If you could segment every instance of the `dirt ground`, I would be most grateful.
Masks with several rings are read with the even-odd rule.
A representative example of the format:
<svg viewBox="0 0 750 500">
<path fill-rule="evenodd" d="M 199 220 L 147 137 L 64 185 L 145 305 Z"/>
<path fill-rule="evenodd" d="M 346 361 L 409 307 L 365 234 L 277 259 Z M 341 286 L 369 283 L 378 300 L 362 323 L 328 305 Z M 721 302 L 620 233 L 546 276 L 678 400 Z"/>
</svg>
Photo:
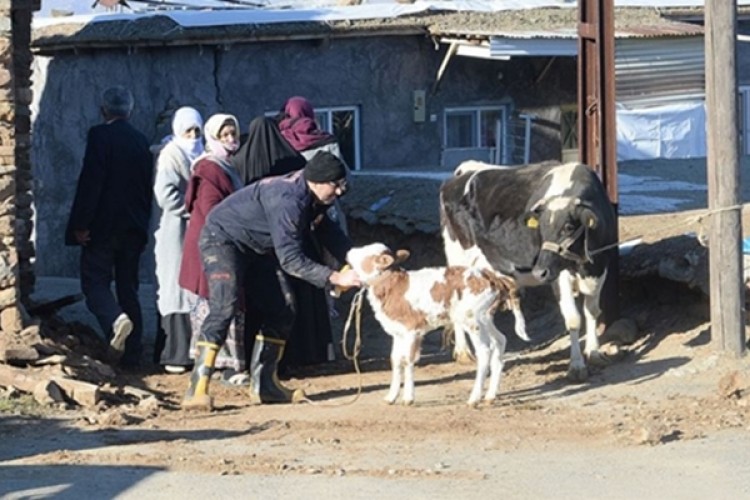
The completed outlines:
<svg viewBox="0 0 750 500">
<path fill-rule="evenodd" d="M 686 291 L 663 298 L 625 294 L 620 309 L 638 323 L 641 337 L 631 345 L 622 346 L 623 357 L 608 367 L 594 370 L 586 383 L 572 384 L 566 378 L 569 344 L 567 337 L 559 337 L 560 323 L 540 321 L 526 306 L 531 337 L 559 339 L 528 346 L 513 338 L 498 401 L 472 409 L 465 404 L 473 381 L 473 366 L 454 363 L 435 332 L 425 344 L 417 374 L 416 405 L 386 405 L 383 401 L 390 375 L 387 354 L 390 342 L 365 311 L 359 374 L 351 361 L 343 360 L 302 370 L 285 383 L 305 390 L 311 402 L 292 406 L 251 406 L 242 391 L 214 383 L 211 387 L 217 409 L 209 413 L 185 413 L 178 405 L 189 375 L 165 375 L 150 368 L 138 373 L 118 374 L 117 383 L 135 385 L 156 393 L 159 399 L 103 401 L 96 409 L 52 410 L 38 420 L 0 413 L 0 461 L 22 466 L 67 465 L 79 467 L 107 464 L 134 467 L 157 467 L 168 471 L 224 475 L 322 475 L 370 478 L 482 479 L 488 474 L 471 459 L 484 453 L 513 453 L 554 447 L 621 451 L 642 446 L 669 446 L 672 442 L 698 440 L 728 429 L 750 431 L 750 381 L 747 358 L 738 360 L 716 352 L 712 346 L 704 296 Z M 683 213 L 621 218 L 621 236 L 638 235 L 655 240 L 682 230 L 677 222 L 689 214 Z M 98 434 L 98 446 L 80 444 Z M 208 439 L 221 445 L 201 445 Z M 6 445 L 25 442 L 21 448 Z"/>
</svg>

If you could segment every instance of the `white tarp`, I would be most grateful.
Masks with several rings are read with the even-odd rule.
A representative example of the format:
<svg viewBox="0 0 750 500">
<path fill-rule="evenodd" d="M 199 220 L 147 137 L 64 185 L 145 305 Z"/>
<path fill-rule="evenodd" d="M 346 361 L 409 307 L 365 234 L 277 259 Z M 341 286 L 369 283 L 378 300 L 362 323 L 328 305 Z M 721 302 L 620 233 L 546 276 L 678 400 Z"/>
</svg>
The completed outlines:
<svg viewBox="0 0 750 500">
<path fill-rule="evenodd" d="M 706 156 L 706 114 L 704 102 L 697 102 L 673 104 L 637 109 L 616 109 L 617 145 L 617 159 L 621 161 L 660 158 L 690 158 Z"/>
</svg>

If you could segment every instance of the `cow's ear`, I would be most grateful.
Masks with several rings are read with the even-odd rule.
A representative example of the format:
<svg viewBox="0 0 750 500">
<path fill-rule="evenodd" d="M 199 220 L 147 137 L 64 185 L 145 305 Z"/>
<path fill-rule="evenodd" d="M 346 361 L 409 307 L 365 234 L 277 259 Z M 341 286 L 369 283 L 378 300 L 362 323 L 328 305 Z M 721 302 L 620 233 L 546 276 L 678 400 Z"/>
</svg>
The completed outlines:
<svg viewBox="0 0 750 500">
<path fill-rule="evenodd" d="M 400 249 L 396 251 L 395 262 L 393 263 L 399 264 L 405 261 L 410 257 L 410 253 L 408 250 L 404 249 Z"/>
<path fill-rule="evenodd" d="M 394 257 L 389 254 L 381 254 L 376 257 L 375 262 L 377 268 L 381 270 L 386 269 L 393 265 L 394 261 Z"/>
<path fill-rule="evenodd" d="M 579 218 L 582 224 L 589 229 L 595 229 L 598 224 L 598 219 L 596 215 L 590 208 L 586 207 L 581 207 L 580 210 Z"/>
</svg>

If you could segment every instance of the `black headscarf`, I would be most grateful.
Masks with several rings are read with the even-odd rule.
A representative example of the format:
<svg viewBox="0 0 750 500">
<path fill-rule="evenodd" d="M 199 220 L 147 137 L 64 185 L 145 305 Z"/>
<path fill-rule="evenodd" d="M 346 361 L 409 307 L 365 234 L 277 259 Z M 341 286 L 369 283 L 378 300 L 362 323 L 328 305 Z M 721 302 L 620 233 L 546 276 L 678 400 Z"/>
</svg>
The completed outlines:
<svg viewBox="0 0 750 500">
<path fill-rule="evenodd" d="M 293 149 L 281 134 L 276 123 L 273 119 L 261 116 L 254 119 L 250 122 L 247 138 L 243 142 L 237 153 L 231 158 L 231 162 L 237 170 L 245 186 L 266 176 L 282 175 L 303 168 L 306 162 L 303 156 Z"/>
</svg>

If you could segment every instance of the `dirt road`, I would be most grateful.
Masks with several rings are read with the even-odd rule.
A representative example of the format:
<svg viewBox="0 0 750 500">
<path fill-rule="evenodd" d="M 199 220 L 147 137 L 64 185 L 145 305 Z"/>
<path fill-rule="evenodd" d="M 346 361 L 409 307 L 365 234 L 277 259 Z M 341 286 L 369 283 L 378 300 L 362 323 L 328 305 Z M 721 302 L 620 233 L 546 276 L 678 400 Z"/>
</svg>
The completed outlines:
<svg viewBox="0 0 750 500">
<path fill-rule="evenodd" d="M 472 383 L 473 367 L 455 364 L 431 342 L 417 374 L 417 403 L 411 407 L 383 404 L 389 374 L 384 359 L 363 360 L 360 397 L 360 379 L 347 361 L 287 382 L 305 389 L 316 404 L 250 407 L 241 392 L 217 385 L 213 387 L 218 409 L 212 413 L 183 413 L 177 406 L 186 376 L 145 375 L 143 385 L 161 394 L 164 404 L 121 405 L 39 419 L 0 416 L 0 497 L 5 498 L 173 498 L 183 496 L 274 498 L 536 498 L 746 498 L 750 492 L 747 475 L 750 459 L 750 406 L 747 360 L 728 359 L 711 352 L 706 326 L 689 315 L 660 310 L 644 323 L 645 334 L 621 361 L 593 374 L 587 384 L 575 385 L 566 382 L 567 339 L 561 339 L 544 348 L 519 352 L 507 363 L 501 398 L 493 405 L 473 409 L 464 405 Z M 124 382 L 136 383 L 137 375 Z"/>
</svg>

